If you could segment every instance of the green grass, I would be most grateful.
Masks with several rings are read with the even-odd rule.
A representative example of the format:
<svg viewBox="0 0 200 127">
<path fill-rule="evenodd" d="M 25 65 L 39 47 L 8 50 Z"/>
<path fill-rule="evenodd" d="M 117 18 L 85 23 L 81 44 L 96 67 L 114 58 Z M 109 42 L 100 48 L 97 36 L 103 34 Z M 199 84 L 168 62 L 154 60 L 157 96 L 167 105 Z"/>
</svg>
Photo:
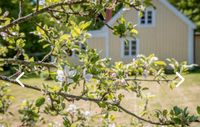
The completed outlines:
<svg viewBox="0 0 200 127">
<path fill-rule="evenodd" d="M 197 105 L 200 105 L 200 73 L 192 73 L 194 74 L 190 74 L 184 75 L 185 79 L 185 81 L 180 87 L 173 90 L 172 90 L 165 84 L 160 85 L 155 83 L 145 83 L 142 85 L 147 86 L 151 89 L 150 90 L 151 94 L 155 95 L 155 99 L 154 97 L 149 103 L 149 108 L 151 112 L 157 108 L 163 109 L 170 108 L 171 108 L 175 105 L 182 107 L 189 107 L 190 111 L 194 113 Z M 15 98 L 15 99 L 9 110 L 13 112 L 14 116 L 7 116 L 3 119 L 9 123 L 9 126 L 19 126 L 19 115 L 17 109 L 17 108 L 24 99 L 34 99 L 42 95 L 40 94 L 42 93 L 35 91 L 31 90 L 17 86 L 12 84 L 11 89 L 11 94 L 16 97 Z M 139 101 L 135 101 L 137 100 L 134 94 L 121 91 L 122 92 L 127 95 L 123 102 L 123 106 L 132 111 L 136 112 L 141 109 L 141 102 Z M 57 85 L 57 83 L 56 82 L 43 80 L 39 78 L 26 78 L 21 80 L 24 83 L 30 84 L 31 85 L 40 86 L 43 84 Z M 94 112 L 99 112 L 99 110 L 96 104 L 88 103 L 81 101 L 82 102 L 77 102 L 77 105 L 86 109 L 87 110 L 91 109 L 89 108 L 94 108 Z M 119 123 L 127 123 L 130 121 L 131 117 L 126 114 L 122 113 L 122 114 L 117 113 L 116 112 Z M 57 117 L 48 117 L 47 122 L 53 121 L 57 121 L 61 122 L 63 118 Z M 46 126 L 44 125 L 39 125 L 42 126 Z"/>
</svg>

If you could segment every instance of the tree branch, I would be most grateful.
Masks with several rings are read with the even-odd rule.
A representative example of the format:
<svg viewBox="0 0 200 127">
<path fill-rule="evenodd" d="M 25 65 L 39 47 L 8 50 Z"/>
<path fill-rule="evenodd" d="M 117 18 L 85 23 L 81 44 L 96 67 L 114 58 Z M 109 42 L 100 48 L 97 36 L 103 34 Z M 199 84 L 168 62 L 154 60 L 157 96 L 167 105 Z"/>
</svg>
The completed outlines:
<svg viewBox="0 0 200 127">
<path fill-rule="evenodd" d="M 19 0 L 19 11 L 18 18 L 21 18 L 23 10 L 23 0 Z"/>
<path fill-rule="evenodd" d="M 36 13 L 39 9 L 39 0 L 37 0 L 36 3 Z"/>
<path fill-rule="evenodd" d="M 49 6 L 45 7 L 44 8 L 29 14 L 23 17 L 21 17 L 4 26 L 0 28 L 0 32 L 5 31 L 6 29 L 11 27 L 17 24 L 19 24 L 31 19 L 36 16 L 43 13 L 48 12 L 49 9 L 51 8 L 55 8 L 57 7 L 66 5 L 66 6 L 84 3 L 86 3 L 89 1 L 87 0 L 80 0 L 76 1 L 72 0 L 70 1 L 57 3 Z"/>
<path fill-rule="evenodd" d="M 113 102 L 104 102 L 107 104 L 112 105 L 117 107 L 122 111 L 138 119 L 139 120 L 155 125 L 174 125 L 174 123 L 166 123 L 156 122 L 149 120 L 146 119 L 141 117 L 130 111 L 126 109 L 117 103 Z M 65 98 L 67 101 L 69 97 L 70 98 L 71 98 L 75 100 L 80 100 L 89 101 L 97 103 L 102 102 L 102 100 L 101 99 L 97 99 L 85 97 L 81 96 L 73 95 L 62 92 L 57 92 L 56 94 L 61 96 Z M 43 91 L 44 91 L 48 94 L 53 93 L 39 88 L 35 86 L 27 85 L 29 84 L 24 84 L 25 88 L 26 88 L 42 92 Z M 0 80 L 6 81 L 12 83 L 16 84 L 16 85 L 20 86 L 20 85 L 17 81 L 7 78 L 9 77 L 3 76 L 0 75 Z M 195 121 L 198 122 L 200 121 Z"/>
<path fill-rule="evenodd" d="M 48 67 L 57 68 L 57 66 L 53 64 L 44 62 L 31 62 L 23 60 L 9 59 L 0 59 L 0 62 L 4 62 L 4 64 L 18 64 L 27 66 L 31 64 L 35 64 L 33 65 Z"/>
</svg>

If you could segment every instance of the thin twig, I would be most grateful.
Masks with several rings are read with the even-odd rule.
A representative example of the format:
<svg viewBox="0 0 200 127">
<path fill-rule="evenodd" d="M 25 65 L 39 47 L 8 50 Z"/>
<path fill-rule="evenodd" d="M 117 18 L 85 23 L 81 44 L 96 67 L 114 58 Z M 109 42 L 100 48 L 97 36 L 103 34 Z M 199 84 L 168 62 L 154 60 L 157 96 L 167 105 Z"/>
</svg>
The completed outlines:
<svg viewBox="0 0 200 127">
<path fill-rule="evenodd" d="M 23 7 L 23 0 L 19 0 L 19 11 L 18 18 L 21 18 L 22 17 Z"/>
<path fill-rule="evenodd" d="M 37 62 L 39 61 L 33 62 L 23 60 L 9 59 L 0 59 L 1 62 L 4 62 L 4 64 L 15 64 L 13 65 L 18 64 L 18 65 L 21 64 L 19 65 L 30 66 L 28 65 L 33 64 L 37 66 L 41 66 L 48 67 L 56 68 L 58 67 L 54 64 L 45 62 L 39 62 L 41 61 Z"/>
</svg>

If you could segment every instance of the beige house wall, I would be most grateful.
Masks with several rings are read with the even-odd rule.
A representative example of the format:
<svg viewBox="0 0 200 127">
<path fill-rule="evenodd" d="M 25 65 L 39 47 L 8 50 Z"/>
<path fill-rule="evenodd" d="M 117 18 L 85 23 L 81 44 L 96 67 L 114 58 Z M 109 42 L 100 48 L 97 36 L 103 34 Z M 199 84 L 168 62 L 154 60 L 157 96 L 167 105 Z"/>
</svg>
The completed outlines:
<svg viewBox="0 0 200 127">
<path fill-rule="evenodd" d="M 167 58 L 174 58 L 178 60 L 179 61 L 187 61 L 188 59 L 188 32 L 189 28 L 187 24 L 164 5 L 158 0 L 154 0 L 154 4 L 156 7 L 156 14 L 155 18 L 156 22 L 154 27 L 137 27 L 139 34 L 137 37 L 139 41 L 139 54 L 141 54 L 148 55 L 153 53 L 161 59 L 164 60 Z M 113 35 L 111 31 L 109 33 L 109 43 L 110 41 L 109 47 L 110 51 L 109 52 L 109 57 L 110 57 L 115 61 L 123 61 L 128 62 L 132 60 L 132 58 L 122 58 L 121 55 L 121 39 Z M 123 13 L 123 15 L 127 21 L 131 21 L 133 23 L 137 24 L 138 20 L 138 15 L 136 11 L 135 10 L 131 10 Z"/>
<path fill-rule="evenodd" d="M 195 63 L 199 65 L 200 67 L 200 34 L 196 34 L 195 37 Z"/>
<path fill-rule="evenodd" d="M 105 42 L 106 42 L 104 37 L 93 37 L 95 38 L 91 38 L 87 40 L 88 47 L 94 49 L 96 49 L 99 53 L 102 58 L 106 57 L 105 46 Z M 76 64 L 80 64 L 78 59 L 77 56 L 73 55 L 74 56 L 68 57 L 68 61 L 71 63 Z"/>
</svg>

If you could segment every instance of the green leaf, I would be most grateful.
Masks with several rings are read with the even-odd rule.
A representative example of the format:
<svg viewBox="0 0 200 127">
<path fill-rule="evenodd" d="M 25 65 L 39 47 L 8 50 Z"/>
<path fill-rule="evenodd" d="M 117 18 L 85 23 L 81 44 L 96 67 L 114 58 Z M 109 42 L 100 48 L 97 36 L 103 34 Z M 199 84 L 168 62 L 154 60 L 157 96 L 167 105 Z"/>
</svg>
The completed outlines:
<svg viewBox="0 0 200 127">
<path fill-rule="evenodd" d="M 173 118 L 173 120 L 175 123 L 176 124 L 181 124 L 181 120 L 178 118 Z"/>
<path fill-rule="evenodd" d="M 70 127 L 71 125 L 71 124 L 68 118 L 66 117 L 62 118 L 64 119 L 63 124 L 65 127 Z"/>
<path fill-rule="evenodd" d="M 135 29 L 131 29 L 130 33 L 133 34 L 138 34 L 138 31 Z"/>
<path fill-rule="evenodd" d="M 47 48 L 47 47 L 51 45 L 49 44 L 45 44 L 44 46 L 43 44 L 43 49 Z"/>
<path fill-rule="evenodd" d="M 155 61 L 155 65 L 156 64 L 160 66 L 166 66 L 166 63 L 163 61 Z"/>
<path fill-rule="evenodd" d="M 83 31 L 84 30 L 90 26 L 91 22 L 85 22 L 87 23 L 82 22 L 80 23 L 80 27 Z"/>
<path fill-rule="evenodd" d="M 43 97 L 41 97 L 37 99 L 35 103 L 36 106 L 39 107 L 43 105 L 45 101 L 45 98 Z"/>
<path fill-rule="evenodd" d="M 66 40 L 64 41 L 69 40 L 69 35 L 65 34 L 60 37 L 61 40 Z"/>
<path fill-rule="evenodd" d="M 163 116 L 167 116 L 168 112 L 167 110 L 163 110 Z"/>
<path fill-rule="evenodd" d="M 174 112 L 177 117 L 179 114 L 181 114 L 182 111 L 183 110 L 176 106 L 172 109 L 174 109 Z"/>
<path fill-rule="evenodd" d="M 200 106 L 198 106 L 197 108 L 197 112 L 200 116 Z"/>
</svg>

